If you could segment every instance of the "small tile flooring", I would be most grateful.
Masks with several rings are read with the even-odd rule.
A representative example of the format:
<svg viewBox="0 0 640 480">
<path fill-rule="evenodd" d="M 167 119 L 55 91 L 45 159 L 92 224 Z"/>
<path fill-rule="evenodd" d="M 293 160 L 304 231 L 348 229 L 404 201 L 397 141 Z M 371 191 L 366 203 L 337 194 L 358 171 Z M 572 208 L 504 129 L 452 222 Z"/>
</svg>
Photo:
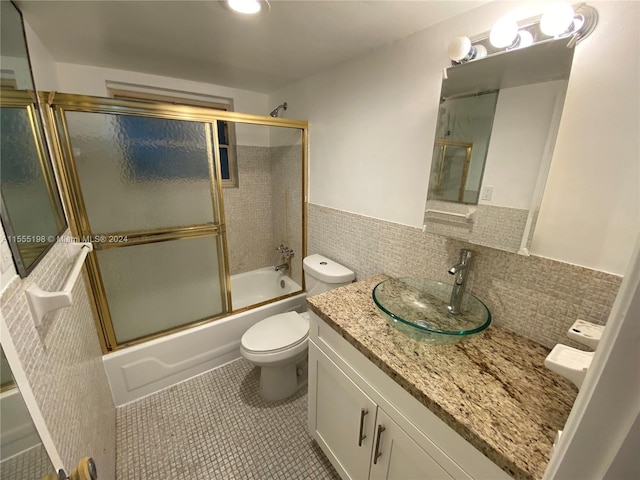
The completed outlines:
<svg viewBox="0 0 640 480">
<path fill-rule="evenodd" d="M 30 480 L 39 479 L 49 474 L 55 474 L 54 468 L 50 461 L 46 451 L 42 443 L 10 458 L 0 462 L 0 479 L 5 480 Z"/>
<path fill-rule="evenodd" d="M 339 476 L 307 431 L 307 391 L 306 386 L 290 399 L 274 403 L 264 402 L 258 394 L 259 369 L 241 359 L 126 406 L 117 409 L 117 480 L 219 479 L 223 480 L 268 479 L 296 480 L 300 479 L 339 480 Z"/>
</svg>

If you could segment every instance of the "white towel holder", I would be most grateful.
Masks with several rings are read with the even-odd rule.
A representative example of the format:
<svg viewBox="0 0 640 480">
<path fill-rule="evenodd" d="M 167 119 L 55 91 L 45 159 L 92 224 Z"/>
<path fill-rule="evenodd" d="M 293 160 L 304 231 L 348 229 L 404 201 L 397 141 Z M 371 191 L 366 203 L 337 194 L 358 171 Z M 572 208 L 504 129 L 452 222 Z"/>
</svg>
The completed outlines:
<svg viewBox="0 0 640 480">
<path fill-rule="evenodd" d="M 34 323 L 36 327 L 40 326 L 43 318 L 48 312 L 71 305 L 73 300 L 72 295 L 72 291 L 82 268 L 86 257 L 93 249 L 92 243 L 68 243 L 68 248 L 71 253 L 76 253 L 77 257 L 61 291 L 53 292 L 48 292 L 41 289 L 34 283 L 29 286 L 25 292 Z"/>
</svg>

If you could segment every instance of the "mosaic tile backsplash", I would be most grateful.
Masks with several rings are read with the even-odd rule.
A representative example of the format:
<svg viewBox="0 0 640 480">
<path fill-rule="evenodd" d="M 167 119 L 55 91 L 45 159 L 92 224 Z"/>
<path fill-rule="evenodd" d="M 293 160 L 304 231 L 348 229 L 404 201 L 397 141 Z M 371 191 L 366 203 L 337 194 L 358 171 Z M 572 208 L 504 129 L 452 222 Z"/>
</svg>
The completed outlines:
<svg viewBox="0 0 640 480">
<path fill-rule="evenodd" d="M 1 308 L 20 360 L 54 442 L 67 470 L 71 470 L 83 456 L 92 456 L 96 462 L 101 480 L 115 480 L 115 409 L 102 361 L 102 354 L 84 280 L 80 275 L 72 293 L 74 301 L 71 306 L 46 314 L 40 327 L 35 328 L 24 291 L 30 284 L 35 283 L 45 291 L 55 291 L 63 285 L 74 259 L 67 256 L 67 249 L 63 243 L 57 243 L 26 279 L 14 278 L 1 295 Z"/>
<path fill-rule="evenodd" d="M 534 256 L 528 257 L 463 242 L 423 232 L 419 229 L 341 211 L 308 203 L 308 254 L 321 253 L 355 271 L 359 280 L 381 274 L 392 276 L 424 276 L 446 283 L 452 284 L 452 278 L 446 270 L 457 262 L 460 248 L 466 248 L 475 252 L 467 290 L 482 299 L 492 312 L 494 324 L 531 339 L 549 348 L 559 343 L 586 349 L 566 337 L 566 331 L 577 318 L 601 325 L 605 324 L 621 283 L 621 277 L 557 261 Z"/>
<path fill-rule="evenodd" d="M 426 209 L 445 211 L 460 214 L 467 214 L 471 208 L 475 211 L 473 221 L 468 221 L 448 215 L 434 212 L 425 212 L 424 219 L 425 231 L 432 234 L 443 235 L 476 244 L 515 253 L 520 250 L 522 239 L 525 229 L 529 211 L 524 209 L 509 208 L 484 204 L 470 205 L 432 200 L 427 200 Z"/>
</svg>

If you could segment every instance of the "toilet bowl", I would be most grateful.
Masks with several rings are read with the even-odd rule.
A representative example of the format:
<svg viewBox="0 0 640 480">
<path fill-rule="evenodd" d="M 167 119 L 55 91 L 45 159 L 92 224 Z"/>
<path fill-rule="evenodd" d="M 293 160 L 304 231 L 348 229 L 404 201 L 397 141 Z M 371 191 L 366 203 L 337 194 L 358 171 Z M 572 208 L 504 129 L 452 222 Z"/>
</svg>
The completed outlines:
<svg viewBox="0 0 640 480">
<path fill-rule="evenodd" d="M 248 329 L 242 337 L 240 350 L 243 357 L 260 368 L 260 396 L 269 401 L 282 400 L 292 395 L 307 383 L 307 360 L 309 325 L 309 313 L 287 312 L 266 318 Z M 351 283 L 356 275 L 350 270 L 320 255 L 312 255 L 304 259 L 303 266 L 308 294 L 316 294 Z"/>
<path fill-rule="evenodd" d="M 261 368 L 260 377 L 260 395 L 268 401 L 276 401 L 289 397 L 307 383 L 306 364 L 308 346 L 309 320 L 309 313 L 288 312 L 269 317 L 259 322 L 248 330 L 241 339 L 241 353 L 248 361 Z"/>
</svg>

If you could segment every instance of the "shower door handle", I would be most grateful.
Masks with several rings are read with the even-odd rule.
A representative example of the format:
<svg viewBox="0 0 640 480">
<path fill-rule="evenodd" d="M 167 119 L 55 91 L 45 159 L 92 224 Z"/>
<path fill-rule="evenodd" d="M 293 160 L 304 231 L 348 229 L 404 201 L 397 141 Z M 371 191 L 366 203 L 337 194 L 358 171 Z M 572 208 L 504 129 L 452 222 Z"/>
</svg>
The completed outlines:
<svg viewBox="0 0 640 480">
<path fill-rule="evenodd" d="M 363 440 L 366 438 L 366 434 L 363 433 L 364 427 L 364 421 L 365 417 L 368 413 L 368 411 L 365 407 L 361 409 L 360 419 L 359 438 L 358 442 L 358 446 L 361 447 L 362 445 Z"/>
</svg>

